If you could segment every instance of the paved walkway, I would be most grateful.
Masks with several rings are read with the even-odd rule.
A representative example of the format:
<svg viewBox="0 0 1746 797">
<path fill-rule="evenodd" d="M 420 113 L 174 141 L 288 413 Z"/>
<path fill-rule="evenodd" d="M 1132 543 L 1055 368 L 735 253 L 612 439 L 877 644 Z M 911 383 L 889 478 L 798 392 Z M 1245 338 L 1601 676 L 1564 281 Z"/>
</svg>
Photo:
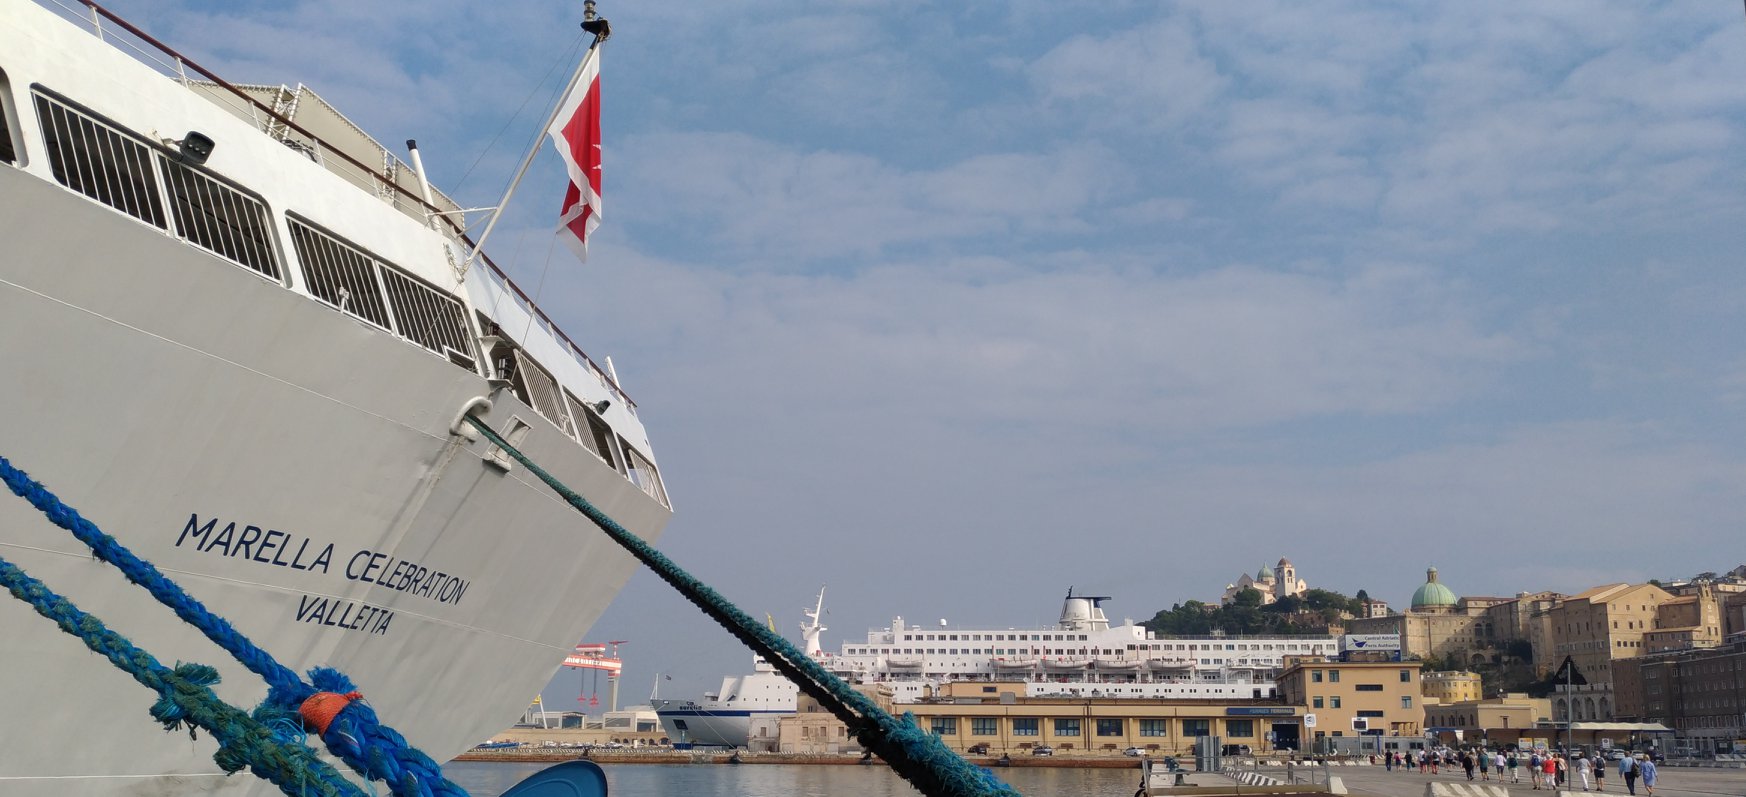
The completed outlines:
<svg viewBox="0 0 1746 797">
<path fill-rule="evenodd" d="M 1333 767 L 1333 774 L 1342 777 L 1351 794 L 1366 797 L 1423 797 L 1426 782 L 1435 781 L 1467 783 L 1465 776 L 1458 767 L 1452 776 L 1446 767 L 1439 775 L 1420 774 L 1417 770 L 1389 772 L 1381 766 Z M 1655 797 L 1746 797 L 1746 770 L 1660 767 Z M 1504 786 L 1512 797 L 1555 797 L 1555 793 L 1544 790 L 1533 790 L 1523 769 L 1521 783 L 1509 784 L 1507 773 L 1501 783 L 1494 776 L 1492 782 L 1480 781 L 1476 773 L 1474 784 Z M 1602 795 L 1628 795 L 1616 770 L 1610 770 Z M 1646 797 L 1647 790 L 1639 783 L 1636 794 L 1640 797 Z M 1572 791 L 1582 794 L 1579 781 Z"/>
</svg>

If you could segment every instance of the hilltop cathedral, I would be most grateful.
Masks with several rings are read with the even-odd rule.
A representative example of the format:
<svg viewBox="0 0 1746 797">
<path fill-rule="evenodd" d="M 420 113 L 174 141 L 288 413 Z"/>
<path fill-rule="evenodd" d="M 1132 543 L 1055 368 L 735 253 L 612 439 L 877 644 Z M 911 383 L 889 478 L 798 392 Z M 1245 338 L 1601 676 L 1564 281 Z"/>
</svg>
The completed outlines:
<svg viewBox="0 0 1746 797">
<path fill-rule="evenodd" d="M 1308 589 L 1306 582 L 1298 578 L 1294 565 L 1287 559 L 1282 557 L 1274 567 L 1263 566 L 1253 578 L 1245 573 L 1233 584 L 1228 584 L 1221 599 L 1221 604 L 1230 604 L 1241 591 L 1252 588 L 1261 593 L 1263 605 L 1271 604 L 1286 596 L 1301 597 Z"/>
</svg>

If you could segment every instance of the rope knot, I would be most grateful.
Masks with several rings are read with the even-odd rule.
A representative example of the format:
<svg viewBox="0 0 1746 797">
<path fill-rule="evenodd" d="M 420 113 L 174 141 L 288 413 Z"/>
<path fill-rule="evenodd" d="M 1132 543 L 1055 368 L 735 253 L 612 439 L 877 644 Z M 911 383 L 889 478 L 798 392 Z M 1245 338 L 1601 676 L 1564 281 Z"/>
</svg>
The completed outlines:
<svg viewBox="0 0 1746 797">
<path fill-rule="evenodd" d="M 362 698 L 361 693 L 354 691 L 344 693 L 328 692 L 316 692 L 301 703 L 298 712 L 307 727 L 311 728 L 318 734 L 324 734 L 337 715 L 354 701 Z"/>
</svg>

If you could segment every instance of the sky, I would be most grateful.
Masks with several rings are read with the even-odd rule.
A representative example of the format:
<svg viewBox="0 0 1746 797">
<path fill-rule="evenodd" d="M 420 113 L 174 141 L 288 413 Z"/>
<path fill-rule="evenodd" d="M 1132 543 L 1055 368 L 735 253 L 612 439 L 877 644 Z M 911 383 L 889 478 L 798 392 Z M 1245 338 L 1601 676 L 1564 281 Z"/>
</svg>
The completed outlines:
<svg viewBox="0 0 1746 797">
<path fill-rule="evenodd" d="M 1068 2 L 601 2 L 616 34 L 603 50 L 604 222 L 580 265 L 550 235 L 565 178 L 551 153 L 542 154 L 488 248 L 594 358 L 611 357 L 648 430 L 677 512 L 658 547 L 755 616 L 770 614 L 789 635 L 824 586 L 828 650 L 893 620 L 1000 628 L 1053 624 L 1067 589 L 1110 596 L 1111 618 L 1142 620 L 1185 599 L 1216 600 L 1228 582 L 1288 556 L 1311 587 L 1367 592 L 1402 609 L 1432 564 L 1459 595 L 1500 595 L 1727 570 L 1746 561 L 1746 280 L 1746 21 L 1738 4 Z M 468 206 L 494 205 L 574 62 L 579 2 L 112 0 L 110 6 L 234 82 L 308 84 L 382 142 L 418 138 L 432 181 Z M 626 640 L 623 703 L 695 694 L 748 667 L 751 655 L 646 571 L 635 576 L 587 640 Z M 606 690 L 603 681 L 563 672 L 545 694 L 553 707 Z"/>
</svg>

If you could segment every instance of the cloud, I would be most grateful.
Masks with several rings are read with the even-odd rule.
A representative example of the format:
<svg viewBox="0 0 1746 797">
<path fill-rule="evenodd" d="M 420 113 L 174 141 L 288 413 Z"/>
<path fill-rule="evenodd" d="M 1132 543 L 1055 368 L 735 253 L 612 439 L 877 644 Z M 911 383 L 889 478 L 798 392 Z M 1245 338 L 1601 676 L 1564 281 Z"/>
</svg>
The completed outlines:
<svg viewBox="0 0 1746 797">
<path fill-rule="evenodd" d="M 1318 568 L 1336 572 L 1345 592 L 1366 585 L 1372 594 L 1399 604 L 1422 579 L 1423 567 L 1434 564 L 1460 594 L 1510 594 L 1519 589 L 1582 590 L 1598 579 L 1636 581 L 1688 573 L 1697 561 L 1732 567 L 1691 553 L 1724 547 L 1746 502 L 1738 485 L 1746 466 L 1736 454 L 1706 444 L 1668 442 L 1658 429 L 1609 420 L 1518 427 L 1500 435 L 1342 467 L 1250 464 L 1186 470 L 1175 475 L 1160 495 L 1190 527 L 1240 529 L 1255 549 L 1288 551 L 1314 584 Z M 1371 573 L 1360 580 L 1344 559 L 1372 561 Z M 1298 554 L 1307 539 L 1331 545 L 1320 553 Z"/>
<path fill-rule="evenodd" d="M 1080 111 L 1085 122 L 1099 128 L 1139 127 L 1153 132 L 1186 121 L 1208 107 L 1224 90 L 1227 80 L 1201 51 L 1203 46 L 1184 19 L 1165 19 L 1130 30 L 1103 36 L 1083 34 L 1072 36 L 1034 62 L 1027 71 L 1032 83 L 1052 113 Z"/>
<path fill-rule="evenodd" d="M 827 7 L 760 0 L 735 4 L 629 4 L 610 9 L 606 225 L 586 266 L 545 258 L 558 171 L 535 165 L 494 247 L 595 358 L 611 355 L 640 408 L 680 511 L 666 544 L 739 601 L 788 607 L 828 580 L 849 636 L 901 612 L 965 611 L 995 623 L 1050 622 L 1057 588 L 1098 583 L 1138 617 L 1186 598 L 1212 598 L 1230 575 L 1289 554 L 1315 585 L 1403 600 L 1433 562 L 1464 593 L 1505 593 L 1721 569 L 1743 501 L 1740 407 L 1746 380 L 1737 256 L 1746 243 L 1741 124 L 1746 115 L 1737 6 L 1473 3 L 1417 7 L 1364 4 L 1041 4 L 971 7 L 869 2 Z M 239 80 L 309 83 L 383 142 L 418 136 L 439 185 L 461 173 L 530 94 L 573 34 L 574 6 L 383 3 L 361 8 L 324 0 L 272 7 L 142 4 L 153 28 Z M 653 640 L 670 623 L 636 585 L 601 631 L 638 640 L 650 670 L 700 658 L 694 628 Z M 518 121 L 485 157 L 469 204 L 487 205 L 535 131 Z M 738 652 L 723 654 L 697 678 L 744 667 Z"/>
<path fill-rule="evenodd" d="M 1083 214 L 1120 175 L 1107 154 L 1094 146 L 1038 154 L 1018 153 L 979 155 L 932 170 L 904 170 L 861 154 L 831 151 L 799 151 L 743 135 L 722 133 L 671 133 L 645 137 L 634 144 L 627 156 L 641 180 L 629 190 L 635 195 L 664 195 L 662 222 L 689 225 L 690 234 L 720 246 L 736 261 L 756 262 L 761 267 L 809 268 L 816 259 L 872 258 L 899 246 L 975 238 L 1002 233 L 1041 233 L 1084 224 Z"/>
<path fill-rule="evenodd" d="M 1381 264 L 1348 276 L 1285 274 L 1239 265 L 1187 276 L 1091 263 L 1051 254 L 1042 263 L 978 258 L 878 267 L 847 276 L 714 272 L 647 260 L 631 271 L 637 281 L 654 280 L 670 310 L 653 317 L 631 308 L 600 320 L 654 346 L 634 359 L 674 360 L 662 389 L 684 395 L 723 384 L 790 419 L 895 412 L 910 401 L 892 385 L 924 386 L 938 400 L 927 414 L 929 424 L 1021 423 L 1060 434 L 1143 440 L 1206 435 L 1331 415 L 1420 414 L 1481 394 L 1530 349 L 1509 332 L 1479 326 L 1463 290 L 1420 267 Z M 667 350 L 668 341 L 684 341 L 682 350 Z M 678 332 L 659 326 L 681 319 Z"/>
</svg>

